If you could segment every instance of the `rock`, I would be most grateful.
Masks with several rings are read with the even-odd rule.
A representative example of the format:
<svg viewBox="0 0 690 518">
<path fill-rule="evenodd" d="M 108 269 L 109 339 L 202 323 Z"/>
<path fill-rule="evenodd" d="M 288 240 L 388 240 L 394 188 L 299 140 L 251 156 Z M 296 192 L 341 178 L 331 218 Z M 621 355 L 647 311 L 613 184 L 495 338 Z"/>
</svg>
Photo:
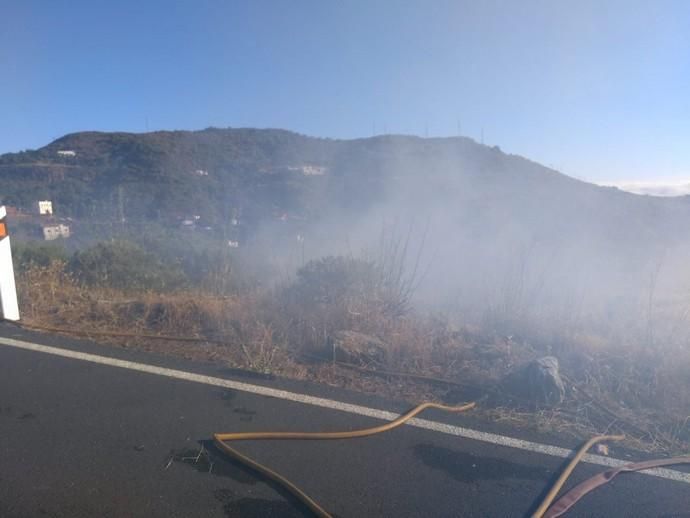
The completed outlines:
<svg viewBox="0 0 690 518">
<path fill-rule="evenodd" d="M 330 336 L 329 343 L 332 350 L 332 354 L 336 361 L 340 361 L 365 366 L 369 366 L 372 364 L 384 365 L 386 358 L 386 347 L 385 343 L 373 336 L 349 330 L 335 332 Z"/>
<path fill-rule="evenodd" d="M 501 390 L 507 398 L 519 404 L 528 404 L 538 406 L 554 406 L 562 403 L 565 396 L 565 386 L 560 375 L 558 359 L 552 356 L 546 356 L 531 362 L 507 376 L 501 384 Z"/>
</svg>

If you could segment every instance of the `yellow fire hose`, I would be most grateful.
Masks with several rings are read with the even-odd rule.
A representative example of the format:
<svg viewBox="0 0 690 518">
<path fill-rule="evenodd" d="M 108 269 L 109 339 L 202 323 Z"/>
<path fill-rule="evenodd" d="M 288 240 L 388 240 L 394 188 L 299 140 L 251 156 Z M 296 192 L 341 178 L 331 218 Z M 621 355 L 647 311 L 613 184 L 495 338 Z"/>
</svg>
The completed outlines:
<svg viewBox="0 0 690 518">
<path fill-rule="evenodd" d="M 475 403 L 471 403 L 460 406 L 448 406 L 428 402 L 419 405 L 405 414 L 390 422 L 379 426 L 354 431 L 336 432 L 255 432 L 233 433 L 217 433 L 212 436 L 217 447 L 234 459 L 258 472 L 282 486 L 302 502 L 317 516 L 321 518 L 331 518 L 331 515 L 303 491 L 283 476 L 271 469 L 246 456 L 227 444 L 228 441 L 249 440 L 330 440 L 359 438 L 385 432 L 394 429 L 428 408 L 433 408 L 449 412 L 462 412 L 475 407 Z"/>
<path fill-rule="evenodd" d="M 236 460 L 277 483 L 297 498 L 319 518 L 333 518 L 326 510 L 288 479 L 271 469 L 239 452 L 228 444 L 229 441 L 250 440 L 332 440 L 365 437 L 394 429 L 428 408 L 434 408 L 449 412 L 457 413 L 474 408 L 476 403 L 470 403 L 460 406 L 449 406 L 428 402 L 419 405 L 391 422 L 375 427 L 352 431 L 336 432 L 263 432 L 217 433 L 213 435 L 214 442 L 220 450 Z M 583 445 L 566 467 L 532 516 L 532 518 L 541 518 L 547 516 L 558 517 L 573 505 L 585 494 L 608 481 L 619 472 L 647 469 L 652 467 L 690 462 L 690 457 L 681 457 L 628 465 L 593 477 L 576 487 L 552 507 L 552 503 L 577 465 L 592 446 L 600 442 L 609 441 L 619 441 L 624 439 L 624 435 L 600 435 L 592 438 Z"/>
</svg>

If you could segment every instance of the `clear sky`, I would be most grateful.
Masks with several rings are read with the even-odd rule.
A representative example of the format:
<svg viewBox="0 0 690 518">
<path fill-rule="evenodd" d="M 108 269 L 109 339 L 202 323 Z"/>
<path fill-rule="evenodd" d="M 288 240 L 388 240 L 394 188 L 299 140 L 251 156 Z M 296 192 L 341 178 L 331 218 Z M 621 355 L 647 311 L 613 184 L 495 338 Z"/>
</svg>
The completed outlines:
<svg viewBox="0 0 690 518">
<path fill-rule="evenodd" d="M 132 131 L 237 126 L 286 128 L 310 135 L 349 138 L 387 132 L 437 136 L 464 134 L 485 142 L 553 166 L 571 175 L 597 181 L 690 179 L 690 1 L 522 0 L 497 1 L 313 0 L 185 0 L 0 0 L 0 153 L 39 147 L 66 133 L 91 129 Z"/>
</svg>

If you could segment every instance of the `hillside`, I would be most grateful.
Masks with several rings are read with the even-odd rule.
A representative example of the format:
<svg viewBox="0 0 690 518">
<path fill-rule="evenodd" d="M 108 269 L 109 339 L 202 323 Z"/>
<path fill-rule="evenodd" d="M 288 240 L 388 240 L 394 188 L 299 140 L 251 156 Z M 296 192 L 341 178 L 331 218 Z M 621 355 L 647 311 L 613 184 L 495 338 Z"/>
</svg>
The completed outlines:
<svg viewBox="0 0 690 518">
<path fill-rule="evenodd" d="M 334 140 L 309 137 L 282 130 L 208 128 L 201 131 L 165 131 L 142 134 L 86 132 L 67 135 L 38 150 L 0 155 L 1 201 L 28 210 L 36 199 L 52 199 L 58 216 L 74 218 L 76 240 L 87 233 L 99 239 L 123 230 L 141 238 L 147 224 L 174 229 L 186 224 L 209 239 L 264 243 L 261 256 L 283 257 L 301 253 L 309 258 L 356 248 L 371 241 L 394 221 L 398 233 L 411 232 L 412 246 L 424 247 L 424 260 L 434 263 L 428 279 L 448 286 L 449 271 L 467 297 L 486 296 L 487 282 L 496 290 L 515 290 L 514 282 L 550 285 L 544 277 L 560 290 L 581 288 L 584 277 L 597 292 L 605 282 L 620 297 L 622 287 L 634 289 L 637 297 L 659 258 L 689 242 L 690 197 L 660 198 L 636 195 L 576 180 L 521 157 L 462 138 L 421 138 L 409 136 L 383 136 L 352 140 Z"/>
<path fill-rule="evenodd" d="M 123 211 L 129 221 L 148 220 L 170 221 L 171 216 L 198 214 L 211 224 L 223 224 L 233 211 L 242 211 L 246 223 L 254 225 L 284 213 L 306 220 L 321 219 L 342 210 L 363 210 L 400 202 L 417 213 L 451 204 L 457 213 L 466 213 L 500 227 L 508 221 L 521 222 L 542 233 L 588 231 L 596 223 L 609 238 L 673 237 L 690 211 L 690 203 L 685 199 L 664 200 L 638 196 L 581 182 L 517 156 L 508 155 L 465 138 L 425 139 L 406 136 L 385 136 L 346 141 L 312 138 L 281 130 L 229 129 L 208 129 L 201 131 L 166 131 L 141 134 L 86 132 L 67 135 L 40 149 L 0 156 L 3 203 L 26 208 L 37 199 L 52 199 L 60 215 L 84 219 L 113 220 Z M 59 151 L 73 151 L 76 156 L 65 156 Z"/>
</svg>

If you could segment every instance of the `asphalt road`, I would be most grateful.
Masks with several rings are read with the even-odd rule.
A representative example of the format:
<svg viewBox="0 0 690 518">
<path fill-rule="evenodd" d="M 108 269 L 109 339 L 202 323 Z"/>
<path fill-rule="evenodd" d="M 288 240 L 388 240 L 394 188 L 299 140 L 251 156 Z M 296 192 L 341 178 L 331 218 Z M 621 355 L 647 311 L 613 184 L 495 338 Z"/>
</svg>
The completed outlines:
<svg viewBox="0 0 690 518">
<path fill-rule="evenodd" d="M 210 443 L 212 432 L 275 430 L 345 430 L 381 424 L 379 420 L 330 409 L 104 365 L 0 345 L 0 516 L 5 517 L 221 517 L 310 516 L 295 500 L 255 474 L 223 458 Z M 527 516 L 563 464 L 564 459 L 406 426 L 383 435 L 339 442 L 270 442 L 241 444 L 241 449 L 292 479 L 331 512 L 340 517 L 389 516 Z M 690 517 L 690 485 L 641 474 L 626 474 L 587 497 L 570 516 Z M 243 381 L 397 412 L 405 409 L 405 404 L 304 383 L 250 377 L 215 366 L 165 358 L 56 337 L 26 332 L 2 323 L 0 336 Z M 462 426 L 479 426 L 470 416 L 450 416 L 432 412 L 424 417 Z M 605 469 L 600 466 L 580 465 L 572 484 Z"/>
</svg>

